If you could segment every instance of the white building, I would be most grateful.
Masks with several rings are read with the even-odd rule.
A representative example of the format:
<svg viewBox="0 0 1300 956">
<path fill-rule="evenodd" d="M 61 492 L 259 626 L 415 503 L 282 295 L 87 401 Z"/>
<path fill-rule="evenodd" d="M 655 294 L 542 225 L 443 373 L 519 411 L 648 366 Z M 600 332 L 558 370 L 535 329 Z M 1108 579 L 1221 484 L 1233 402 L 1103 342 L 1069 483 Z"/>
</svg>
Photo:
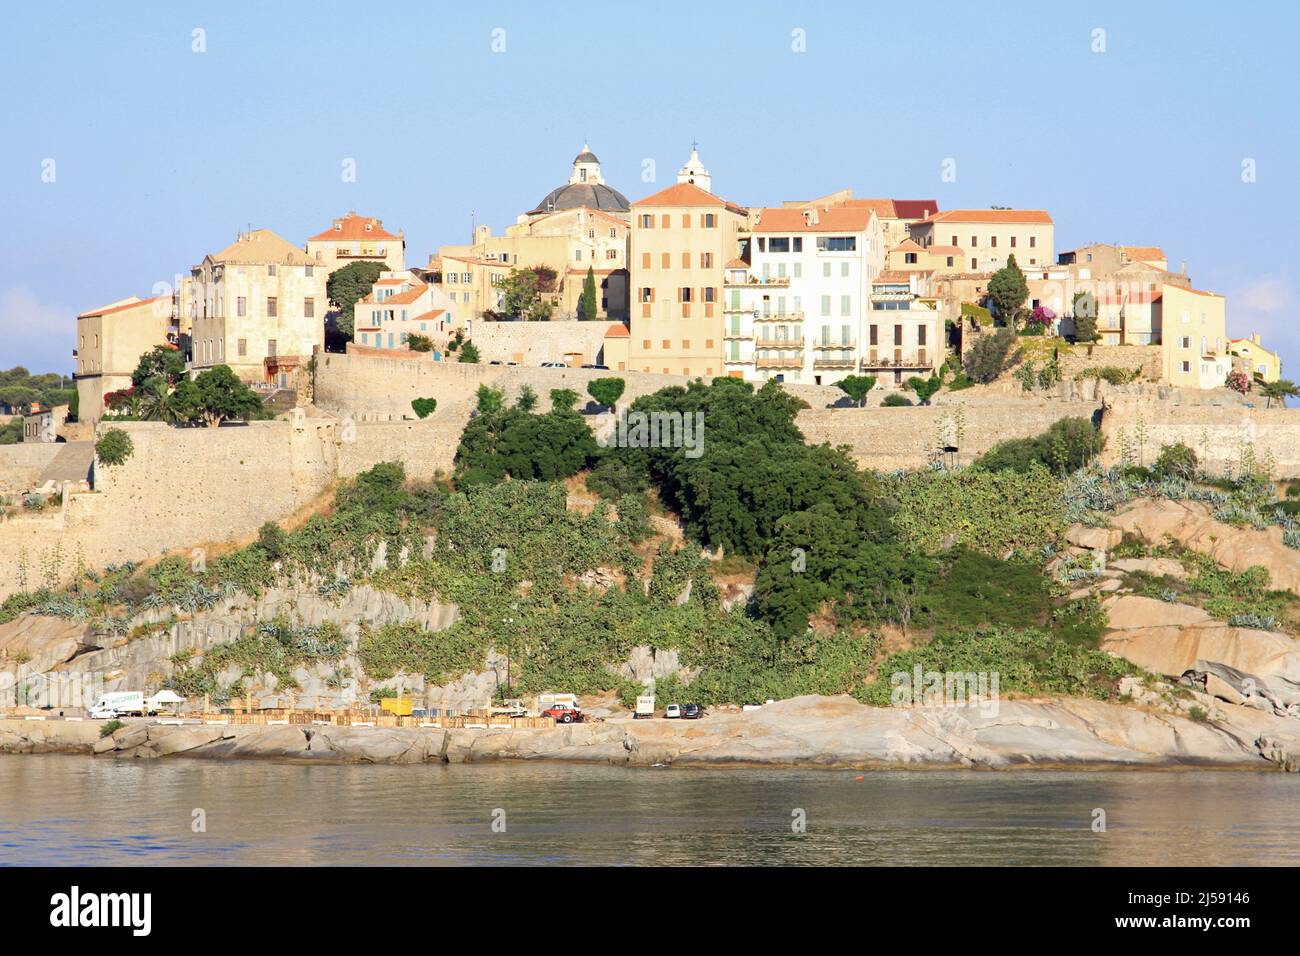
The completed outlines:
<svg viewBox="0 0 1300 956">
<path fill-rule="evenodd" d="M 883 269 L 885 250 L 878 218 L 871 207 L 829 205 L 798 208 L 768 208 L 755 210 L 751 216 L 750 263 L 746 274 L 728 263 L 725 299 L 724 359 L 729 372 L 760 381 L 780 374 L 785 381 L 830 384 L 859 370 L 863 337 L 866 332 L 871 283 Z M 746 325 L 753 338 L 745 338 Z"/>
</svg>

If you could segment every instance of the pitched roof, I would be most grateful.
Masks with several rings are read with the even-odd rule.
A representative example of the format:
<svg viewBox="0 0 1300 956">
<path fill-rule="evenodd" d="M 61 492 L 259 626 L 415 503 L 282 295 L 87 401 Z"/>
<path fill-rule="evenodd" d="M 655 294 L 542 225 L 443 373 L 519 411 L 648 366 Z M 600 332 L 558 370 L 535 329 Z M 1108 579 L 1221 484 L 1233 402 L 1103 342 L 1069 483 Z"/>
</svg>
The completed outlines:
<svg viewBox="0 0 1300 956">
<path fill-rule="evenodd" d="M 408 321 L 422 321 L 436 318 L 446 312 L 446 310 L 439 308 L 421 314 L 414 317 Z"/>
<path fill-rule="evenodd" d="M 958 246 L 946 245 L 932 245 L 926 248 L 926 251 L 933 255 L 948 255 L 959 256 L 964 255 L 964 249 Z"/>
<path fill-rule="evenodd" d="M 1140 261 L 1147 261 L 1151 260 L 1162 261 L 1167 261 L 1167 257 L 1161 248 L 1157 247 L 1127 246 L 1121 246 L 1120 248 L 1130 259 Z"/>
<path fill-rule="evenodd" d="M 890 252 L 905 251 L 924 251 L 924 247 L 911 238 L 908 238 L 899 243 L 890 250 Z"/>
<path fill-rule="evenodd" d="M 718 206 L 725 207 L 737 212 L 744 213 L 744 209 L 713 194 L 692 183 L 677 183 L 651 195 L 631 203 L 632 207 L 645 206 Z"/>
<path fill-rule="evenodd" d="M 866 206 L 842 205 L 819 207 L 787 208 L 783 207 L 757 209 L 758 219 L 752 226 L 755 233 L 823 232 L 860 232 L 869 227 L 874 210 Z"/>
<path fill-rule="evenodd" d="M 381 220 L 371 217 L 362 217 L 354 211 L 350 212 L 340 219 L 333 220 L 331 228 L 311 237 L 308 241 L 355 240 L 366 239 L 397 239 L 402 238 L 383 229 Z"/>
<path fill-rule="evenodd" d="M 912 276 L 917 274 L 913 271 L 887 270 L 877 275 L 872 281 L 873 284 L 902 284 L 909 283 Z"/>
<path fill-rule="evenodd" d="M 99 317 L 153 303 L 167 297 L 161 295 L 145 299 L 133 296 L 126 300 L 120 300 L 105 306 L 82 313 L 77 318 L 84 318 Z"/>
<path fill-rule="evenodd" d="M 267 229 L 258 229 L 241 236 L 232 244 L 210 257 L 214 262 L 226 263 L 316 265 L 316 260 L 297 247 Z"/>
<path fill-rule="evenodd" d="M 939 211 L 939 206 L 936 200 L 929 199 L 919 200 L 906 200 L 892 199 L 895 218 L 904 219 L 924 219 Z"/>
<path fill-rule="evenodd" d="M 409 304 L 419 299 L 424 292 L 430 288 L 428 284 L 413 278 L 409 280 L 379 280 L 375 285 L 398 283 L 404 285 L 410 283 L 413 288 L 389 296 L 381 301 L 377 299 L 373 288 L 360 302 L 366 304 L 395 305 Z"/>
<path fill-rule="evenodd" d="M 921 221 L 922 223 L 955 222 L 990 223 L 1016 223 L 1051 224 L 1053 221 L 1048 213 L 1042 210 L 993 209 L 959 209 L 937 213 Z"/>
<path fill-rule="evenodd" d="M 616 338 L 629 337 L 630 334 L 626 326 L 621 323 L 613 323 L 608 326 L 604 337 L 609 338 Z"/>
<path fill-rule="evenodd" d="M 748 269 L 750 264 L 743 259 L 738 257 L 727 262 L 724 268 L 729 269 Z"/>
</svg>

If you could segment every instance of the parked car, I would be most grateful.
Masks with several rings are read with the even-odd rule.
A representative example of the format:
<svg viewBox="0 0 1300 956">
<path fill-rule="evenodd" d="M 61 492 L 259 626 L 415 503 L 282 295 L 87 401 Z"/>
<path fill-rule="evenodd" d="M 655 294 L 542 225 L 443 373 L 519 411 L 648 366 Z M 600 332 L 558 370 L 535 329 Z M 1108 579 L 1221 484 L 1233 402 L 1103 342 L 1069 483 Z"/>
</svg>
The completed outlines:
<svg viewBox="0 0 1300 956">
<path fill-rule="evenodd" d="M 665 711 L 664 715 L 666 719 L 676 719 L 681 717 L 681 708 L 679 704 L 669 704 L 665 707 Z"/>
<path fill-rule="evenodd" d="M 609 370 L 609 366 L 602 364 L 584 364 L 580 367 L 584 369 L 605 370 Z"/>
<path fill-rule="evenodd" d="M 703 710 L 700 705 L 691 703 L 686 705 L 682 711 L 682 719 L 700 719 L 704 714 Z"/>
<path fill-rule="evenodd" d="M 556 361 L 542 362 L 539 367 L 546 368 L 567 368 L 566 363 Z"/>
</svg>

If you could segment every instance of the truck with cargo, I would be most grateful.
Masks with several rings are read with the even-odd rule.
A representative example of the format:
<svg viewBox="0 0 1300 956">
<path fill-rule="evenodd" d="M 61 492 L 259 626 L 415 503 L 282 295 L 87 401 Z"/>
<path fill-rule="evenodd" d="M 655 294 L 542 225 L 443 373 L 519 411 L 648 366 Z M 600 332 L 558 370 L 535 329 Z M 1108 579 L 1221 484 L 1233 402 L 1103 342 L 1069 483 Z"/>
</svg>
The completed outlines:
<svg viewBox="0 0 1300 956">
<path fill-rule="evenodd" d="M 97 719 L 111 719 L 123 716 L 139 716 L 154 715 L 147 708 L 143 692 L 135 691 L 105 692 L 90 709 L 90 717 Z"/>
</svg>

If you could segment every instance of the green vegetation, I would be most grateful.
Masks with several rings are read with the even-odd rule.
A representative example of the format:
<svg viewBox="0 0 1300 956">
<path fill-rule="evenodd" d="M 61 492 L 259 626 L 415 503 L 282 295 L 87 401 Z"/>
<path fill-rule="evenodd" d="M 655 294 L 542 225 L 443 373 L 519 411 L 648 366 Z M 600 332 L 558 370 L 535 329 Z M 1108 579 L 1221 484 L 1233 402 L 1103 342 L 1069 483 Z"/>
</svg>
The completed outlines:
<svg viewBox="0 0 1300 956">
<path fill-rule="evenodd" d="M 932 374 L 929 378 L 924 378 L 917 376 L 910 377 L 906 383 L 906 387 L 915 393 L 920 404 L 924 405 L 928 404 L 930 400 L 942 387 L 942 382 L 939 374 Z"/>
<path fill-rule="evenodd" d="M 1016 344 L 1015 332 L 1009 328 L 1000 328 L 993 332 L 982 334 L 965 354 L 963 358 L 963 369 L 967 377 L 972 381 L 979 384 L 987 384 L 997 379 L 1012 361 L 1011 350 Z"/>
<path fill-rule="evenodd" d="M 502 297 L 499 315 L 524 320 L 548 320 L 553 312 L 552 304 L 541 296 L 554 292 L 556 276 L 554 270 L 547 267 L 532 267 L 528 268 L 513 268 L 509 274 L 503 278 L 499 286 Z"/>
<path fill-rule="evenodd" d="M 96 456 L 100 463 L 109 466 L 115 466 L 123 464 L 133 453 L 133 444 L 129 435 L 123 430 L 119 428 L 109 428 L 97 441 L 95 447 Z"/>
<path fill-rule="evenodd" d="M 996 308 L 996 313 L 1002 324 L 1008 327 L 1014 327 L 1018 315 L 1028 296 L 1028 285 L 1013 253 L 1008 259 L 1007 265 L 993 274 L 988 283 L 988 296 Z"/>
<path fill-rule="evenodd" d="M 625 389 L 625 383 L 623 379 L 618 377 L 608 377 L 591 380 L 587 387 L 588 394 L 600 404 L 614 411 L 617 402 L 623 394 Z"/>
<path fill-rule="evenodd" d="M 989 309 L 974 303 L 964 302 L 961 305 L 961 316 L 970 320 L 981 326 L 988 326 L 993 324 L 993 318 Z"/>
<path fill-rule="evenodd" d="M 1189 481 L 1196 476 L 1198 468 L 1198 458 L 1193 449 L 1181 442 L 1163 446 L 1154 465 L 1154 473 L 1163 478 L 1179 478 Z"/>
<path fill-rule="evenodd" d="M 461 344 L 458 353 L 458 361 L 461 363 L 478 364 L 481 360 L 479 351 L 472 341 L 466 340 Z"/>
<path fill-rule="evenodd" d="M 499 481 L 505 478 L 551 481 L 567 477 L 586 467 L 598 453 L 595 439 L 582 416 L 570 407 L 554 407 L 547 414 L 537 414 L 518 407 L 506 408 L 501 391 L 481 386 L 477 410 L 463 432 L 456 456 L 456 476 L 458 484 L 467 485 Z"/>
<path fill-rule="evenodd" d="M 433 351 L 434 343 L 430 337 L 417 333 L 410 333 L 407 338 L 407 345 L 409 350 L 413 352 L 425 353 Z"/>
<path fill-rule="evenodd" d="M 1271 407 L 1273 401 L 1278 401 L 1285 406 L 1285 398 L 1300 396 L 1300 387 L 1290 380 L 1281 379 L 1277 381 L 1264 383 L 1261 386 L 1261 393 L 1266 397 L 1266 408 Z"/>
<path fill-rule="evenodd" d="M 7 370 L 0 370 L 0 406 L 12 406 L 17 413 L 25 413 L 34 402 L 50 406 L 75 403 L 77 392 L 75 385 L 71 378 L 55 373 L 32 374 L 24 366 L 15 366 Z"/>
<path fill-rule="evenodd" d="M 909 407 L 913 405 L 913 402 L 905 396 L 897 393 L 892 393 L 882 398 L 881 407 Z"/>
<path fill-rule="evenodd" d="M 99 735 L 102 739 L 110 736 L 118 730 L 126 726 L 124 722 L 114 719 L 106 722 L 100 726 Z"/>
<path fill-rule="evenodd" d="M 974 468 L 989 471 L 1011 470 L 1024 473 L 1037 464 L 1057 474 L 1067 474 L 1082 468 L 1100 453 L 1104 445 L 1104 438 L 1088 419 L 1070 416 L 1053 423 L 1045 433 L 1031 438 L 1011 439 L 998 443 L 975 462 Z"/>
<path fill-rule="evenodd" d="M 592 321 L 597 318 L 599 302 L 593 267 L 589 266 L 579 304 L 578 313 L 578 319 L 585 321 Z"/>
<path fill-rule="evenodd" d="M 874 376 L 862 375 L 849 375 L 835 383 L 846 395 L 860 406 L 864 404 L 866 397 L 876 384 L 878 379 Z"/>
<path fill-rule="evenodd" d="M 1089 367 L 1075 375 L 1076 380 L 1082 380 L 1091 378 L 1104 380 L 1113 385 L 1122 385 L 1135 381 L 1142 376 L 1141 369 L 1128 369 L 1112 366 Z"/>
<path fill-rule="evenodd" d="M 327 281 L 327 295 L 332 305 L 340 311 L 336 321 L 339 332 L 348 340 L 352 340 L 354 333 L 354 304 L 371 292 L 373 286 L 386 268 L 384 262 L 358 261 L 349 264 L 331 274 Z"/>
<path fill-rule="evenodd" d="M 1091 343 L 1098 340 L 1097 325 L 1098 309 L 1095 295 L 1089 291 L 1075 293 L 1071 305 L 1071 311 L 1075 329 L 1074 341 L 1080 343 Z"/>
<path fill-rule="evenodd" d="M 422 419 L 426 418 L 436 410 L 437 404 L 437 400 L 432 398 L 417 398 L 411 401 L 412 408 L 418 418 Z"/>
</svg>

